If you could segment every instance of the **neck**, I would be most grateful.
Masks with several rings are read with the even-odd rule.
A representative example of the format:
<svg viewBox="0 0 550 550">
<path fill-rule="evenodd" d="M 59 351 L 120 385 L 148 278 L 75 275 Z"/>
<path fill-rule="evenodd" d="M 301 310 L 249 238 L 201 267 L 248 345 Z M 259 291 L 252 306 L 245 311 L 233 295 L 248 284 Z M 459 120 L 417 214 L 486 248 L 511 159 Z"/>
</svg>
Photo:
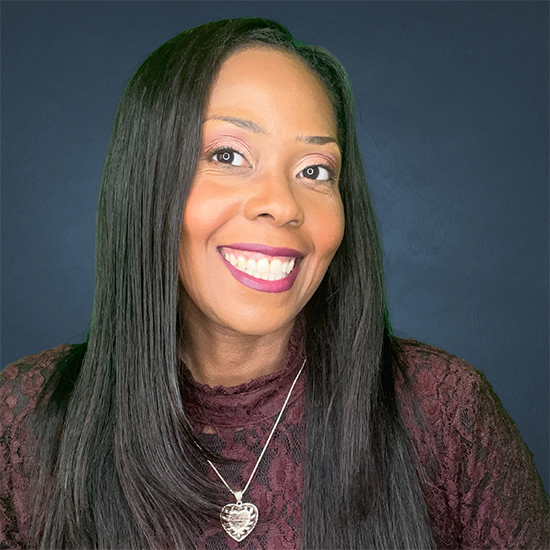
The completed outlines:
<svg viewBox="0 0 550 550">
<path fill-rule="evenodd" d="M 254 379 L 275 372 L 281 368 L 287 352 L 289 340 L 294 326 L 294 321 L 274 332 L 264 335 L 243 335 L 225 327 L 213 324 L 203 323 L 188 323 L 181 353 L 181 357 L 197 382 L 213 387 L 219 385 L 229 387 L 249 382 Z"/>
</svg>

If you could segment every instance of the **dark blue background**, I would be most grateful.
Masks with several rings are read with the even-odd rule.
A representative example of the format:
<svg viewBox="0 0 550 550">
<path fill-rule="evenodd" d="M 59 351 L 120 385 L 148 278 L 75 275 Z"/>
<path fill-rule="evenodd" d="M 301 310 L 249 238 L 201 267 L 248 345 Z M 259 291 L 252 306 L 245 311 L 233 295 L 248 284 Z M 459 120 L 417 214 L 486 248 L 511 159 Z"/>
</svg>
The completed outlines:
<svg viewBox="0 0 550 550">
<path fill-rule="evenodd" d="M 2 2 L 2 367 L 19 357 L 61 344 L 85 339 L 93 298 L 94 217 L 100 176 L 116 105 L 127 80 L 151 51 L 179 32 L 212 19 L 256 15 L 272 18 L 286 25 L 298 39 L 324 46 L 341 60 L 349 72 L 356 93 L 359 142 L 383 237 L 391 319 L 397 335 L 412 337 L 443 348 L 483 370 L 534 453 L 539 471 L 548 490 L 548 37 L 548 2 L 137 2 Z"/>
</svg>

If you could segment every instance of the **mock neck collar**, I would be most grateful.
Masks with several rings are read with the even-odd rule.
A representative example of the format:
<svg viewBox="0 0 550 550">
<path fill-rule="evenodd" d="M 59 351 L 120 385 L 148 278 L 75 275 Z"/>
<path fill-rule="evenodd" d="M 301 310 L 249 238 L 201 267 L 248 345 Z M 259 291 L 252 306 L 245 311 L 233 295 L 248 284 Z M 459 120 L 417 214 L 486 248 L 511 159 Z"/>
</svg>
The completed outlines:
<svg viewBox="0 0 550 550">
<path fill-rule="evenodd" d="M 230 387 L 220 386 L 212 387 L 196 382 L 184 364 L 180 364 L 182 398 L 185 411 L 195 430 L 201 433 L 205 427 L 218 428 L 243 428 L 274 417 L 279 413 L 289 390 L 304 360 L 304 334 L 305 324 L 301 314 L 297 319 L 289 341 L 288 349 L 280 369 L 270 374 L 258 377 L 246 383 Z M 302 396 L 304 389 L 304 375 L 302 374 L 295 387 L 289 401 L 289 405 Z"/>
</svg>

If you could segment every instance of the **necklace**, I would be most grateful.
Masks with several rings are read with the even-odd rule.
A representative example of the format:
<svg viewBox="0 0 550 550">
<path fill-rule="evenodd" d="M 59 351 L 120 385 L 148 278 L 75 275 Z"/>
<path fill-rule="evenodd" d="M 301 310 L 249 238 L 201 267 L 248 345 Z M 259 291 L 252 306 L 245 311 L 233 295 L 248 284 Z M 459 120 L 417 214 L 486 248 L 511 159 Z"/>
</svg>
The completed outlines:
<svg viewBox="0 0 550 550">
<path fill-rule="evenodd" d="M 236 504 L 230 503 L 226 505 L 221 509 L 220 516 L 222 526 L 227 533 L 235 540 L 239 542 L 248 536 L 256 526 L 259 516 L 257 507 L 251 503 L 242 503 L 242 497 L 247 491 L 268 446 L 277 427 L 289 400 L 296 383 L 305 365 L 306 361 L 305 359 L 291 386 L 283 405 L 276 419 L 273 427 L 249 478 L 247 483 L 242 491 L 235 491 L 231 488 L 211 461 L 207 460 L 210 465 L 228 490 L 233 494 L 236 499 Z"/>
</svg>

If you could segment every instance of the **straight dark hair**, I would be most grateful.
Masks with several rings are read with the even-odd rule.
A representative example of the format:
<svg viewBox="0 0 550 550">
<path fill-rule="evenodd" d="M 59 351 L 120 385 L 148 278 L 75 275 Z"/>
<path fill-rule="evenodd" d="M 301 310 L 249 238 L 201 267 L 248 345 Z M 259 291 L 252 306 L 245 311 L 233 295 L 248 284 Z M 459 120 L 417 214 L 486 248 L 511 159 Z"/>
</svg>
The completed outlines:
<svg viewBox="0 0 550 550">
<path fill-rule="evenodd" d="M 177 348 L 185 326 L 178 312 L 178 251 L 182 216 L 199 158 L 203 115 L 208 94 L 222 62 L 236 50 L 259 44 L 294 54 L 321 78 L 333 105 L 342 153 L 340 188 L 347 223 L 343 240 L 319 288 L 305 308 L 307 368 L 305 473 L 302 547 L 314 549 L 356 548 L 426 550 L 435 546 L 412 450 L 394 395 L 395 354 L 387 320 L 379 238 L 357 147 L 351 89 L 343 66 L 325 49 L 296 42 L 283 26 L 261 18 L 244 18 L 207 23 L 176 36 L 151 54 L 130 80 L 118 108 L 102 180 L 97 217 L 96 282 L 93 316 L 88 342 L 74 347 L 58 364 L 44 390 L 37 419 L 39 439 L 36 453 L 40 467 L 39 492 L 33 526 L 33 548 L 191 549 L 206 518 L 217 518 L 216 487 L 202 474 L 200 463 L 208 453 L 197 441 L 184 414 L 178 381 Z"/>
</svg>

